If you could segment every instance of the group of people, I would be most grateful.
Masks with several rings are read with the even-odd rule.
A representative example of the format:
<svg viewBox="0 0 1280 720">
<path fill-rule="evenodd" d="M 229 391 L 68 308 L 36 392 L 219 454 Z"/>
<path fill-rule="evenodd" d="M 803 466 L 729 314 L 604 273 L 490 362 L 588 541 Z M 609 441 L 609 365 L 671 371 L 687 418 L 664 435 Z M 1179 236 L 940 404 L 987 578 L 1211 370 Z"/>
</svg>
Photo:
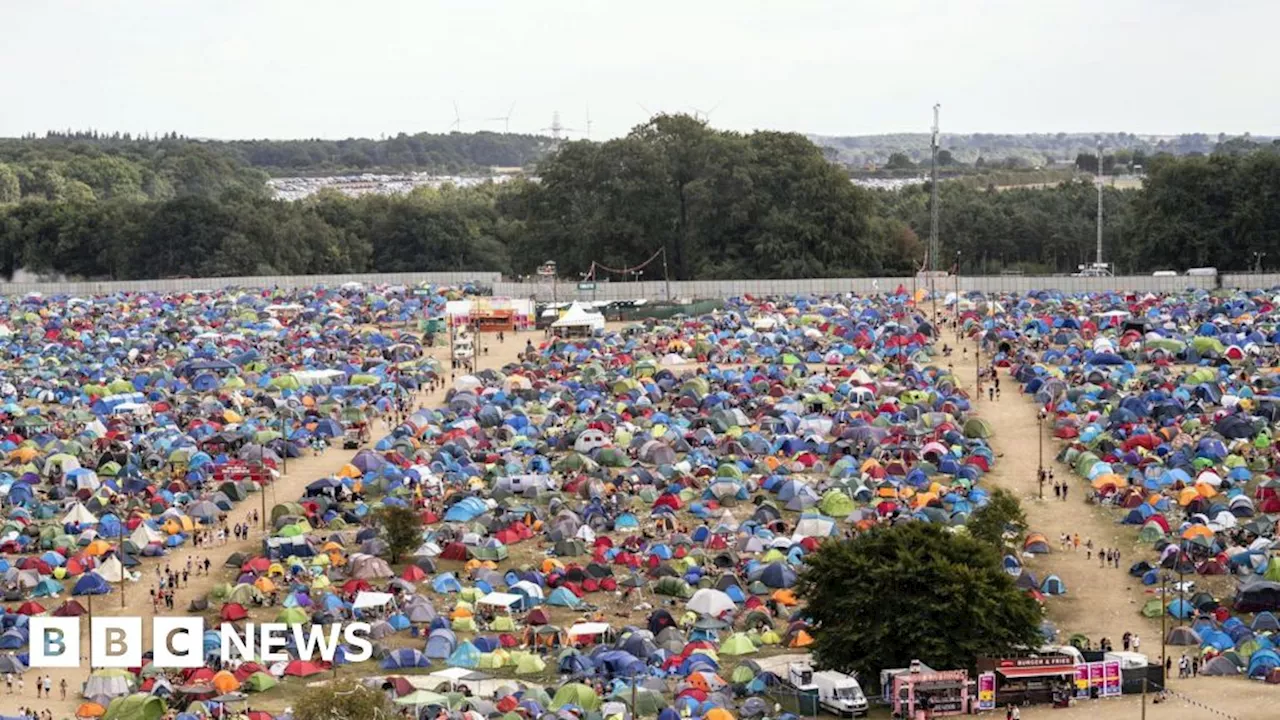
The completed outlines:
<svg viewBox="0 0 1280 720">
<path fill-rule="evenodd" d="M 51 675 L 38 675 L 35 681 L 37 699 L 52 699 L 54 683 Z M 4 679 L 7 694 L 11 695 L 15 694 L 15 684 L 17 689 L 16 695 L 24 695 L 26 682 L 22 674 L 6 673 Z M 65 700 L 67 695 L 67 682 L 64 677 L 59 684 L 61 698 Z M 42 714 L 36 715 L 27 715 L 23 708 L 23 716 L 41 718 L 46 717 Z M 35 709 L 31 709 L 31 713 L 35 713 Z M 52 718 L 51 711 L 48 718 Z"/>
</svg>

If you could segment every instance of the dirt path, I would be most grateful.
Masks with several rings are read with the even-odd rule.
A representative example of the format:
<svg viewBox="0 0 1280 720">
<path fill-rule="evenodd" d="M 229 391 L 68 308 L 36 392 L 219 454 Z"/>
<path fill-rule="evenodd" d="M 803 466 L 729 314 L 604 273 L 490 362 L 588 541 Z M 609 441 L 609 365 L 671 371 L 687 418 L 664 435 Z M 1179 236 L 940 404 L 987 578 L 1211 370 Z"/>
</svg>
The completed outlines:
<svg viewBox="0 0 1280 720">
<path fill-rule="evenodd" d="M 1001 399 L 988 401 L 989 382 L 984 384 L 981 399 L 976 391 L 976 359 L 971 342 L 968 355 L 951 356 L 956 374 L 973 398 L 978 413 L 990 423 L 995 433 L 990 441 L 999 458 L 986 481 L 1014 492 L 1022 502 L 1030 530 L 1044 534 L 1052 547 L 1049 555 L 1023 559 L 1041 581 L 1048 574 L 1057 574 L 1066 584 L 1067 594 L 1048 598 L 1049 617 L 1058 626 L 1062 643 L 1073 633 L 1083 633 L 1096 643 L 1105 636 L 1119 649 L 1124 632 L 1136 632 L 1144 642 L 1140 648 L 1154 659 L 1159 655 L 1160 625 L 1140 615 L 1141 604 L 1149 598 L 1140 582 L 1127 574 L 1128 566 L 1150 552 L 1137 544 L 1135 530 L 1117 523 L 1113 513 L 1085 502 L 1087 484 L 1055 459 L 1060 446 L 1047 422 L 1038 428 L 1035 401 L 1019 392 L 1019 384 L 1004 371 L 1000 373 Z M 1041 457 L 1058 481 L 1066 480 L 1069 488 L 1066 502 L 1055 498 L 1052 485 L 1046 482 L 1041 500 L 1037 474 Z M 1097 549 L 1118 547 L 1122 557 L 1119 569 L 1099 567 Z M 1063 551 L 1058 540 L 1062 534 L 1080 535 L 1080 549 Z M 1085 548 L 1090 539 L 1095 547 L 1091 554 Z"/>
<path fill-rule="evenodd" d="M 236 552 L 258 554 L 265 534 L 260 523 L 252 527 L 249 538 L 238 542 L 231 540 L 216 547 L 200 548 L 186 545 L 161 558 L 140 558 L 140 564 L 133 569 L 141 575 L 137 583 L 126 583 L 123 608 L 119 585 L 113 587 L 111 594 L 94 598 L 92 608 L 94 616 L 143 616 L 143 647 L 151 648 L 152 641 L 150 618 L 156 615 L 185 615 L 190 602 L 209 593 L 217 584 L 234 580 L 232 573 L 223 567 L 227 557 Z M 31 669 L 25 676 L 27 684 L 24 695 L 7 695 L 0 689 L 0 714 L 16 712 L 20 707 L 49 708 L 58 718 L 71 717 L 82 702 L 78 691 L 89 675 L 89 621 L 87 615 L 81 622 L 81 667 L 73 669 Z M 338 444 L 316 458 L 307 449 L 301 458 L 289 459 L 286 472 L 264 490 L 267 514 L 277 503 L 297 500 L 302 496 L 306 486 L 318 478 L 335 475 L 359 451 L 343 450 Z M 175 591 L 175 610 L 153 612 L 148 590 L 157 584 L 156 569 L 169 565 L 175 570 L 183 569 L 189 556 L 195 565 L 208 558 L 211 564 L 210 575 L 191 575 L 189 583 Z M 478 357 L 477 370 L 495 369 L 518 360 L 527 339 L 538 345 L 542 333 L 515 333 L 500 344 L 494 336 L 486 336 L 482 347 L 488 351 Z M 435 392 L 420 392 L 415 400 L 425 407 L 441 406 L 451 384 L 448 347 L 435 347 L 430 353 L 442 363 L 443 386 Z M 58 683 L 65 678 L 68 685 L 68 698 L 49 701 L 36 698 L 35 678 L 44 673 L 53 677 L 55 699 L 59 697 Z M 262 495 L 254 493 L 228 513 L 229 524 L 248 522 L 248 514 L 257 508 L 262 514 Z M 375 440 L 390 432 L 391 426 L 384 419 L 375 421 L 373 436 Z M 70 596 L 42 604 L 52 609 Z M 88 598 L 75 598 L 88 608 Z M 456 371 L 458 378 L 466 372 Z"/>
<path fill-rule="evenodd" d="M 1052 551 L 1047 555 L 1022 558 L 1040 580 L 1052 572 L 1064 581 L 1068 594 L 1047 598 L 1048 617 L 1059 628 L 1059 641 L 1065 643 L 1072 633 L 1083 633 L 1096 643 L 1105 636 L 1119 649 L 1124 632 L 1137 633 L 1142 640 L 1141 649 L 1153 662 L 1160 662 L 1161 620 L 1148 618 L 1139 613 L 1145 601 L 1157 595 L 1126 572 L 1129 566 L 1140 559 L 1155 559 L 1149 544 L 1138 543 L 1136 528 L 1119 524 L 1116 511 L 1085 502 L 1087 483 L 1055 459 L 1062 442 L 1053 437 L 1050 423 L 1037 424 L 1038 407 L 1006 370 L 1000 370 L 1001 399 L 990 401 L 986 393 L 991 382 L 984 383 L 981 398 L 976 390 L 976 361 L 973 342 L 963 343 L 952 335 L 956 351 L 950 360 L 959 380 L 973 398 L 976 411 L 991 424 L 994 431 L 991 443 L 999 458 L 985 482 L 1014 492 L 1021 499 L 1030 530 L 1045 534 Z M 1206 720 L 1226 715 L 1244 720 L 1277 716 L 1267 704 L 1277 699 L 1273 688 L 1241 679 L 1215 678 L 1175 679 L 1168 686 L 1183 695 L 1147 709 L 1155 717 L 1170 720 Z M 1023 710 L 1024 718 L 1108 720 L 1138 716 L 1141 698 L 1129 696 L 1118 700 L 1086 701 L 1066 711 L 1042 707 Z M 1046 484 L 1042 501 L 1037 479 L 1042 447 L 1045 466 L 1052 469 L 1056 481 L 1067 480 L 1070 489 L 1066 501 L 1055 499 L 1052 484 Z M 1120 568 L 1100 568 L 1095 551 L 1101 547 L 1119 548 L 1121 555 Z M 1080 534 L 1080 550 L 1062 551 L 1057 539 L 1064 533 Z M 1086 555 L 1085 539 L 1093 539 L 1095 550 L 1092 560 Z M 1176 662 L 1183 648 L 1166 649 Z M 967 345 L 967 356 L 958 353 Z"/>
</svg>

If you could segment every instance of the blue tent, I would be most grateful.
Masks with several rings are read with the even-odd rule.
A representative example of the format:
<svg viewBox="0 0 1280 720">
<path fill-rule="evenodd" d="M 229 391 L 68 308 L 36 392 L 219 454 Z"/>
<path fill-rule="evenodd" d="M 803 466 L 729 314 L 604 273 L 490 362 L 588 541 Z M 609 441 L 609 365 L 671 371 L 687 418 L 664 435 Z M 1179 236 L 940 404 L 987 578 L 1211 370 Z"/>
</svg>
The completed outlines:
<svg viewBox="0 0 1280 720">
<path fill-rule="evenodd" d="M 99 575 L 93 572 L 90 572 L 83 575 L 75 584 L 72 594 L 76 596 L 87 595 L 100 595 L 110 593 L 110 585 Z"/>
<path fill-rule="evenodd" d="M 457 646 L 456 636 L 452 630 L 447 628 L 439 628 L 430 632 L 425 649 L 425 656 L 431 659 L 446 659 L 453 653 Z"/>
<path fill-rule="evenodd" d="M 429 667 L 430 661 L 422 652 L 411 648 L 401 648 L 389 652 L 381 661 L 380 667 L 385 670 L 390 670 L 406 668 L 412 668 Z"/>
<path fill-rule="evenodd" d="M 1044 578 L 1041 584 L 1041 592 L 1047 595 L 1060 595 L 1066 593 L 1066 587 L 1064 582 L 1056 575 L 1052 574 Z"/>
<path fill-rule="evenodd" d="M 447 660 L 447 664 L 452 667 L 456 667 L 473 668 L 478 667 L 481 653 L 472 643 L 465 641 L 459 644 Z"/>
<path fill-rule="evenodd" d="M 1255 652 L 1250 658 L 1247 673 L 1248 676 L 1252 678 L 1267 676 L 1273 669 L 1280 668 L 1280 656 L 1274 650 L 1268 649 L 1263 649 Z"/>
<path fill-rule="evenodd" d="M 581 604 L 581 600 L 571 591 L 566 588 L 556 588 L 546 600 L 547 605 L 575 608 Z"/>
</svg>

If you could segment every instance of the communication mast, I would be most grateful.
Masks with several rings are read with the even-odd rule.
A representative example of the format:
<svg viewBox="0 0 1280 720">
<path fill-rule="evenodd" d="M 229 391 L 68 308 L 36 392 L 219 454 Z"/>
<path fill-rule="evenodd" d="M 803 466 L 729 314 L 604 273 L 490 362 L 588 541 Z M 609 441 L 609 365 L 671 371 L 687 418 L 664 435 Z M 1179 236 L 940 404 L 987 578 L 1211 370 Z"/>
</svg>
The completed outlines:
<svg viewBox="0 0 1280 720">
<path fill-rule="evenodd" d="M 938 226 L 939 222 L 939 200 L 937 164 L 940 128 L 939 124 L 940 104 L 935 103 L 933 107 L 933 120 L 931 142 L 931 183 L 930 206 L 930 233 L 928 254 L 929 266 L 929 292 L 933 298 L 935 319 L 936 319 L 936 297 L 934 276 L 936 275 L 939 250 Z"/>
</svg>

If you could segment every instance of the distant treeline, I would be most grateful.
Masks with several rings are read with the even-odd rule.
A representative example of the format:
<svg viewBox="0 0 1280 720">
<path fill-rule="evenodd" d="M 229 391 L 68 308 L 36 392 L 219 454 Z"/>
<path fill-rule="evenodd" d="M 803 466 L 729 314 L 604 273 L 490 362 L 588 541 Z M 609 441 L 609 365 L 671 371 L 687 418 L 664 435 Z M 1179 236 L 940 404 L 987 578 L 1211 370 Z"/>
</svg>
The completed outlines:
<svg viewBox="0 0 1280 720">
<path fill-rule="evenodd" d="M 643 270 L 644 278 L 791 278 L 912 274 L 923 264 L 929 221 L 928 185 L 893 191 L 859 189 L 810 140 L 793 133 L 718 131 L 691 117 L 659 115 L 621 139 L 567 142 L 536 165 L 538 178 L 472 188 L 420 189 L 403 196 L 347 198 L 328 190 L 299 203 L 272 200 L 263 189 L 263 172 L 235 154 L 173 136 L 156 139 L 82 142 L 69 139 L 0 141 L 0 272 L 20 269 L 89 278 L 134 278 L 397 271 L 488 270 L 527 275 L 545 260 L 555 260 L 566 278 L 596 270 L 598 279 L 624 279 L 623 270 Z M 1213 265 L 1227 271 L 1272 266 L 1280 259 L 1280 156 L 1270 144 L 1233 144 L 1203 156 L 1154 155 L 1148 158 L 1143 189 L 1105 191 L 1105 254 L 1125 272 Z M 962 272 L 1070 272 L 1093 258 L 1097 193 L 1092 183 L 1073 181 L 1042 189 L 999 190 L 970 180 L 942 183 L 939 269 L 959 263 Z M 638 267 L 664 248 L 666 261 Z"/>
<path fill-rule="evenodd" d="M 940 160 L 959 164 L 1033 168 L 1073 162 L 1081 155 L 1096 157 L 1096 146 L 1101 142 L 1106 156 L 1117 153 L 1124 157 L 1144 157 L 1165 153 L 1179 156 L 1212 153 L 1229 144 L 1270 144 L 1274 139 L 1220 134 L 1190 133 L 1173 136 L 1150 136 L 1123 132 L 1090 134 L 1091 133 L 1053 133 L 999 134 L 987 133 L 957 134 L 943 133 L 940 143 Z M 899 133 L 893 134 L 854 136 L 810 136 L 834 161 L 852 167 L 893 165 L 895 153 L 913 163 L 929 163 L 931 135 L 927 133 Z"/>
<path fill-rule="evenodd" d="M 342 140 L 195 140 L 172 133 L 151 137 L 117 133 L 107 134 L 88 132 L 51 132 L 42 137 L 0 138 L 0 160 L 21 175 L 23 195 L 69 194 L 74 200 L 83 195 L 83 186 L 49 187 L 34 177 L 59 176 L 68 183 L 83 183 L 100 198 L 135 191 L 157 200 L 188 193 L 180 178 L 174 178 L 194 156 L 200 164 L 220 164 L 241 169 L 248 174 L 238 181 L 261 185 L 262 175 L 311 175 L 367 172 L 429 172 L 443 174 L 487 173 L 492 167 L 530 167 L 555 147 L 550 137 L 489 132 L 399 135 L 381 140 L 358 138 Z M 231 174 L 226 167 L 218 169 L 219 174 Z"/>
</svg>

